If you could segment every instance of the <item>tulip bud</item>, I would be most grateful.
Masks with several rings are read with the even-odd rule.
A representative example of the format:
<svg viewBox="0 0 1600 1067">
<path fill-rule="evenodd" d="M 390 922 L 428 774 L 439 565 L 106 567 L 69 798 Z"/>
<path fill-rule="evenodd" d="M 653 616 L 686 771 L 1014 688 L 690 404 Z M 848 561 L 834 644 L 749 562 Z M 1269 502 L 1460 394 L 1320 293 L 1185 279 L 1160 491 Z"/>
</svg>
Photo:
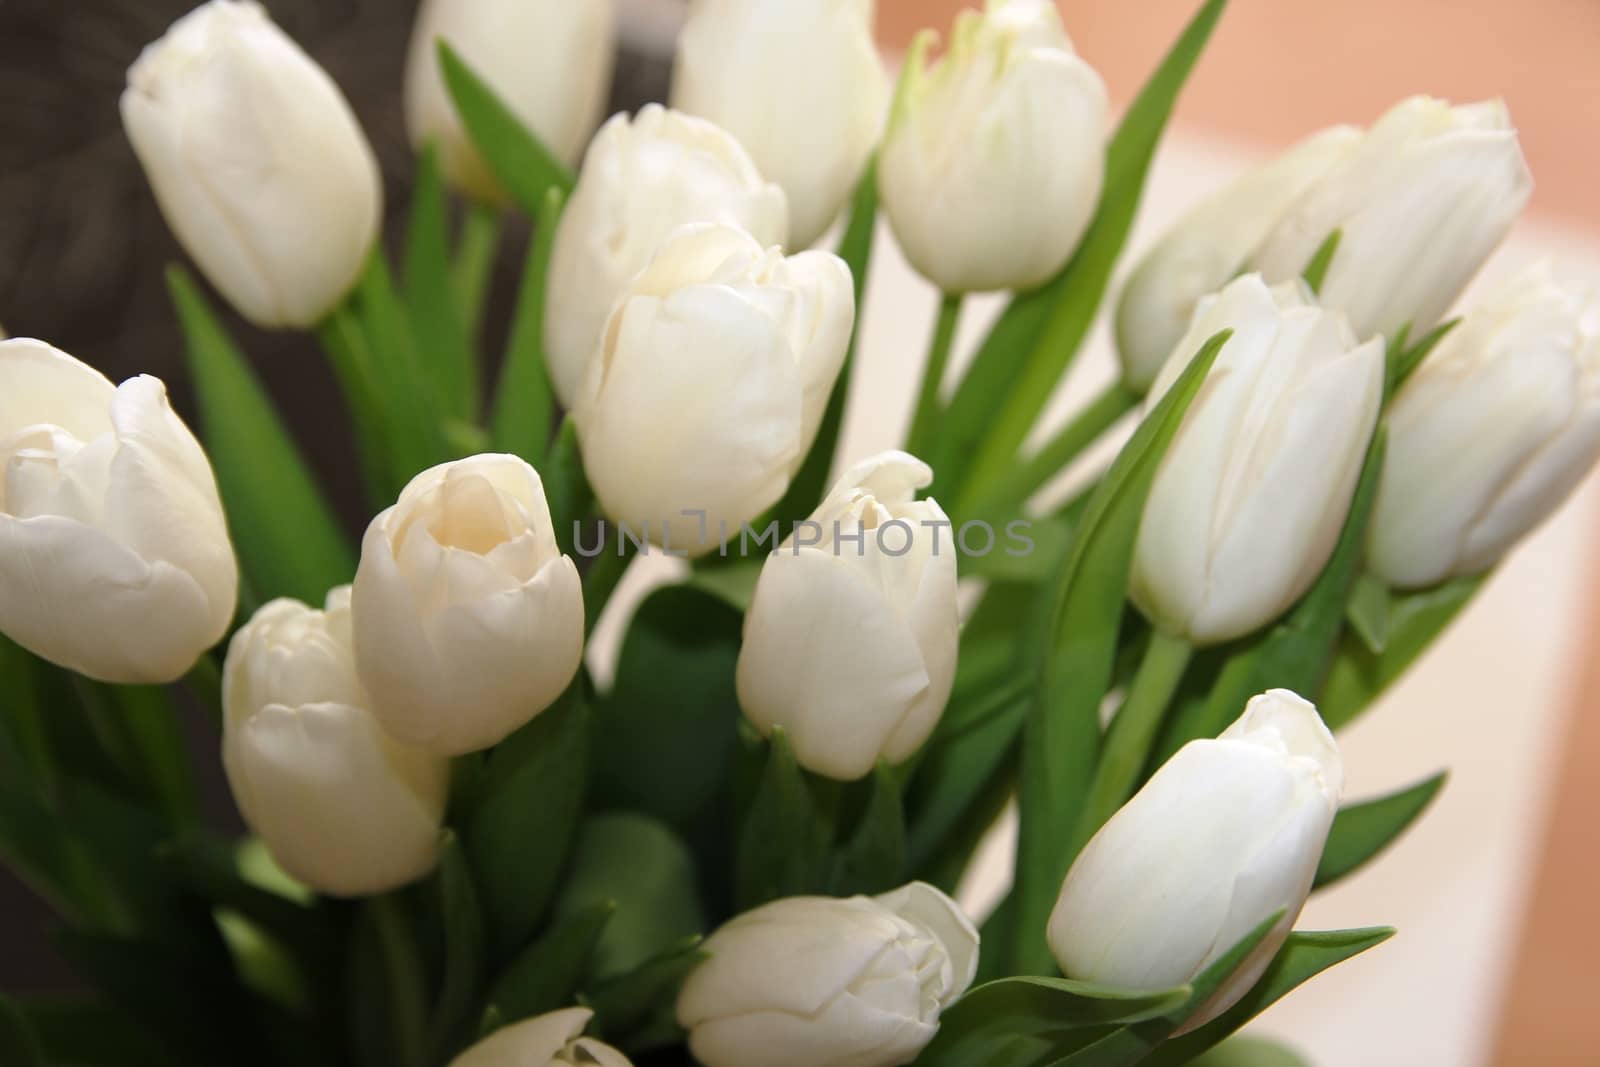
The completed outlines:
<svg viewBox="0 0 1600 1067">
<path fill-rule="evenodd" d="M 1199 303 L 1191 328 L 1154 384 L 1149 403 L 1155 403 L 1208 338 L 1225 329 L 1234 331 L 1185 417 L 1156 474 L 1141 523 L 1131 578 L 1131 596 L 1153 623 L 1169 633 L 1203 646 L 1229 640 L 1261 627 L 1287 610 L 1311 585 L 1331 555 L 1348 512 L 1381 405 L 1385 351 L 1380 337 L 1359 345 L 1343 315 L 1317 307 L 1302 282 L 1269 288 L 1258 275 L 1245 275 Z"/>
<path fill-rule="evenodd" d="M 285 871 L 319 891 L 338 896 L 373 895 L 406 885 L 427 873 L 436 863 L 448 788 L 449 762 L 395 741 L 379 727 L 355 671 L 351 641 L 350 588 L 333 589 L 322 612 L 287 598 L 265 604 L 231 641 L 223 675 L 224 732 L 222 761 L 240 813 Z"/>
<path fill-rule="evenodd" d="M 246 318 L 263 327 L 309 327 L 319 322 L 339 304 L 361 274 L 382 217 L 382 187 L 377 161 L 344 97 L 328 75 L 251 0 L 212 0 L 184 16 L 131 67 L 120 105 L 125 128 L 170 228 L 213 283 Z"/>
<path fill-rule="evenodd" d="M 366 532 L 354 588 L 354 643 L 357 669 L 384 727 L 398 738 L 444 756 L 490 748 L 552 704 L 573 680 L 582 658 L 585 607 L 574 561 L 560 553 L 539 474 L 521 459 L 507 455 L 479 455 L 433 467 L 415 477 L 402 491 L 396 504 L 375 517 Z"/>
<path fill-rule="evenodd" d="M 1217 739 L 1196 740 L 1181 748 L 1093 837 L 1068 872 L 1046 930 L 1052 953 L 1066 977 L 1124 988 L 1159 989 L 1182 985 L 1197 976 L 1280 910 L 1284 916 L 1217 992 L 1184 1025 L 1189 1030 L 1221 1015 L 1253 987 L 1283 944 L 1308 895 L 1337 808 L 1343 782 L 1342 762 L 1336 743 L 1312 705 L 1287 690 L 1273 690 L 1251 699 L 1242 716 Z"/>
<path fill-rule="evenodd" d="M 1189 326 L 1198 299 L 1225 286 L 1256 251 L 1272 226 L 1324 172 L 1349 154 L 1362 136 L 1354 127 L 1340 126 L 1320 131 L 1275 158 L 1235 179 L 1190 211 L 1142 258 L 1125 285 L 1117 311 L 1117 341 L 1127 385 L 1142 392 L 1146 391 Z"/>
<path fill-rule="evenodd" d="M 890 1067 L 911 1062 L 936 1034 L 940 1012 L 963 994 L 976 974 L 979 934 L 954 902 L 932 886 L 917 881 L 877 898 L 794 897 L 778 900 L 733 918 L 702 945 L 709 958 L 687 977 L 676 1004 L 679 1023 L 688 1030 L 690 1051 L 705 1067 L 748 1067 L 786 1065 L 810 1067 Z"/>
<path fill-rule="evenodd" d="M 1276 223 L 1253 262 L 1270 283 L 1299 278 L 1327 238 L 1337 229 L 1342 237 L 1318 292 L 1324 305 L 1345 312 L 1359 337 L 1382 334 L 1393 340 L 1405 326 L 1415 340 L 1433 327 L 1506 234 L 1531 195 L 1532 181 L 1506 107 L 1500 100 L 1455 107 L 1436 99 L 1415 96 L 1396 105 Z"/>
<path fill-rule="evenodd" d="M 1486 570 L 1569 496 L 1600 456 L 1600 299 L 1584 287 L 1555 283 L 1547 264 L 1538 266 L 1468 312 L 1459 326 L 1442 340 L 1395 397 L 1388 418 L 1389 435 L 1385 469 L 1369 533 L 1368 564 L 1374 573 L 1397 588 L 1416 588 Z"/>
<path fill-rule="evenodd" d="M 145 375 L 115 386 L 94 369 L 41 341 L 20 338 L 0 342 L 0 632 L 39 656 L 90 677 L 113 683 L 165 683 L 179 678 L 224 635 L 235 611 L 238 572 L 211 466 L 198 441 L 170 408 L 163 382 Z"/>
<path fill-rule="evenodd" d="M 595 1039 L 581 1036 L 594 1013 L 586 1008 L 569 1008 L 539 1016 L 498 1030 L 453 1060 L 450 1067 L 567 1067 L 571 1065 L 588 1065 L 592 1067 L 631 1067 L 630 1060 L 615 1049 Z"/>
<path fill-rule="evenodd" d="M 932 484 L 932 470 L 904 452 L 887 452 L 851 467 L 811 517 L 765 560 L 746 619 L 737 670 L 737 690 L 745 716 L 765 734 L 782 726 L 802 766 L 835 779 L 854 780 L 869 774 L 880 758 L 897 764 L 914 755 L 936 726 L 952 689 L 958 650 L 957 566 L 954 530 L 934 499 L 914 500 L 915 490 Z"/>
<path fill-rule="evenodd" d="M 887 77 L 873 37 L 874 0 L 696 0 L 679 40 L 672 92 L 673 106 L 717 123 L 740 140 L 764 175 L 776 181 L 787 195 L 791 217 L 790 247 L 809 247 L 835 219 L 860 175 L 881 131 L 888 94 Z"/>
<path fill-rule="evenodd" d="M 587 364 L 598 346 L 612 305 L 675 229 L 691 223 L 716 222 L 747 230 L 762 246 L 786 244 L 789 213 L 782 189 L 764 180 L 747 153 L 732 136 L 708 122 L 649 104 L 630 121 L 626 115 L 613 116 L 600 130 L 589 147 L 575 188 L 561 216 L 552 246 L 545 324 L 546 362 L 554 388 L 563 405 L 572 408 Z"/>
<path fill-rule="evenodd" d="M 663 547 L 696 555 L 710 550 L 779 500 L 810 447 L 846 353 L 855 317 L 850 269 L 830 252 L 808 251 L 786 259 L 778 248 L 763 249 L 751 235 L 730 226 L 702 225 L 680 229 L 622 293 L 573 410 L 586 473 L 607 516 L 651 535 Z"/>
<path fill-rule="evenodd" d="M 444 39 L 560 161 L 574 165 L 601 117 L 611 83 L 614 62 L 615 0 L 425 0 L 418 14 L 410 46 L 405 83 L 406 124 L 413 144 L 419 149 L 431 141 L 437 146 L 441 169 L 446 179 L 474 198 L 498 205 L 507 196 L 463 127 L 441 74 L 437 44 Z"/>
<path fill-rule="evenodd" d="M 968 10 L 958 15 L 948 53 L 927 70 L 924 61 L 932 36 L 919 37 L 908 56 L 880 155 L 878 188 L 896 238 L 913 267 L 947 293 L 1030 288 L 1043 283 L 1065 266 L 1096 210 L 1103 181 L 1108 102 L 1100 76 L 1074 52 L 1050 0 L 990 0 L 983 14 Z"/>
</svg>

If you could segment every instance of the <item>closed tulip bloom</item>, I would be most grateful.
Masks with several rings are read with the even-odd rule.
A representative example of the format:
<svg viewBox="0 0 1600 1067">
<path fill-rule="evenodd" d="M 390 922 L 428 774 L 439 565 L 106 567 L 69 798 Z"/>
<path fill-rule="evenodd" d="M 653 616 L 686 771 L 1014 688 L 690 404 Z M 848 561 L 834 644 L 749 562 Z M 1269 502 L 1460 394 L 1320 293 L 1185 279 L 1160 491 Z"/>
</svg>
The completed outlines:
<svg viewBox="0 0 1600 1067">
<path fill-rule="evenodd" d="M 628 286 L 615 309 L 573 411 L 586 474 L 606 515 L 670 549 L 697 555 L 711 549 L 779 500 L 809 449 L 845 355 L 855 317 L 850 269 L 830 252 L 810 251 L 787 257 L 732 226 L 700 225 L 679 230 Z"/>
<path fill-rule="evenodd" d="M 579 1064 L 588 1067 L 631 1067 L 630 1060 L 615 1049 L 593 1038 L 582 1036 L 594 1013 L 586 1008 L 569 1008 L 539 1016 L 501 1029 L 473 1046 L 452 1061 L 451 1067 L 572 1067 Z"/>
<path fill-rule="evenodd" d="M 533 468 L 516 456 L 484 454 L 440 465 L 418 474 L 402 491 L 396 504 L 378 515 L 367 528 L 354 585 L 354 642 L 357 670 L 383 726 L 398 738 L 444 756 L 490 748 L 550 706 L 574 678 L 582 657 L 585 606 L 574 561 L 559 551 L 541 480 Z"/>
<path fill-rule="evenodd" d="M 471 197 L 494 204 L 505 202 L 506 194 L 463 127 L 441 74 L 437 43 L 445 40 L 561 162 L 575 165 L 601 117 L 614 69 L 615 0 L 424 0 L 414 27 L 405 77 L 405 118 L 412 143 L 419 149 L 431 140 L 437 147 L 444 177 Z"/>
<path fill-rule="evenodd" d="M 1540 265 L 1467 313 L 1462 323 L 1439 344 L 1396 396 L 1388 417 L 1389 440 L 1384 473 L 1369 535 L 1367 559 L 1371 571 L 1395 587 L 1411 589 L 1486 570 L 1549 515 L 1578 485 L 1600 456 L 1600 300 L 1588 288 L 1555 282 L 1547 265 Z"/>
<path fill-rule="evenodd" d="M 835 219 L 860 176 L 882 129 L 888 94 L 887 76 L 873 37 L 874 0 L 695 0 L 679 42 L 672 89 L 672 106 L 713 121 L 739 139 L 764 175 L 784 188 L 790 208 L 790 246 L 810 246 Z"/>
<path fill-rule="evenodd" d="M 0 632 L 45 659 L 104 682 L 163 683 L 178 679 L 224 635 L 235 610 L 238 572 L 212 469 L 198 441 L 171 409 L 162 381 L 143 375 L 116 386 L 94 369 L 41 341 L 19 338 L 0 342 Z"/>
<path fill-rule="evenodd" d="M 350 588 L 333 589 L 322 612 L 287 598 L 265 604 L 231 641 L 223 675 L 224 728 L 222 761 L 240 813 L 285 871 L 318 891 L 337 896 L 368 896 L 403 886 L 425 875 L 436 864 L 448 787 L 449 762 L 393 740 L 380 727 L 356 675 L 351 644 Z"/>
<path fill-rule="evenodd" d="M 1344 316 L 1318 307 L 1301 282 L 1269 288 L 1258 275 L 1245 275 L 1199 305 L 1189 331 L 1156 381 L 1150 403 L 1157 401 L 1208 338 L 1225 329 L 1233 330 L 1159 466 L 1140 526 L 1131 579 L 1131 595 L 1150 620 L 1166 632 L 1199 645 L 1219 643 L 1253 631 L 1281 615 L 1308 589 L 1330 557 L 1348 511 L 1381 406 L 1385 350 L 1380 337 L 1359 345 Z"/>
<path fill-rule="evenodd" d="M 1184 1028 L 1195 1028 L 1225 1012 L 1254 986 L 1284 942 L 1309 893 L 1338 804 L 1343 784 L 1342 760 L 1334 740 L 1312 705 L 1285 689 L 1253 697 L 1242 716 L 1217 739 L 1196 740 L 1181 748 L 1098 832 L 1075 861 L 1064 882 L 1046 931 L 1052 952 L 1066 977 L 1125 988 L 1162 989 L 1188 983 L 1280 910 L 1284 916 L 1208 1002 L 1199 1006 Z"/>
<path fill-rule="evenodd" d="M 737 673 L 738 696 L 746 717 L 765 734 L 782 726 L 802 766 L 835 779 L 852 780 L 866 776 L 881 758 L 897 764 L 914 755 L 937 725 L 952 688 L 958 651 L 957 563 L 954 531 L 937 501 L 915 499 L 915 491 L 932 484 L 931 468 L 908 454 L 888 451 L 849 469 L 816 511 L 764 563 L 745 622 Z"/>
<path fill-rule="evenodd" d="M 360 274 L 376 237 L 383 209 L 378 163 L 346 100 L 328 75 L 250 0 L 211 0 L 180 19 L 132 65 L 120 104 L 124 126 L 169 226 L 200 267 L 242 315 L 261 327 L 308 327 L 318 323 L 341 302 Z"/>
<path fill-rule="evenodd" d="M 564 406 L 571 408 L 614 303 L 674 230 L 691 223 L 716 222 L 747 230 L 762 246 L 786 244 L 789 230 L 787 202 L 781 189 L 765 180 L 738 141 L 713 123 L 649 104 L 635 116 L 615 115 L 603 126 L 590 145 L 573 192 L 561 216 L 552 246 L 544 333 L 547 365 L 555 391 Z"/>
<path fill-rule="evenodd" d="M 1096 209 L 1103 181 L 1108 102 L 1100 76 L 1074 52 L 1050 0 L 989 0 L 984 14 L 965 10 L 958 16 L 948 53 L 928 69 L 924 58 L 932 36 L 924 35 L 912 46 L 881 150 L 878 174 L 880 195 L 895 236 L 913 267 L 947 293 L 1032 288 L 1055 276 L 1075 250 Z"/>
<path fill-rule="evenodd" d="M 934 887 L 918 882 L 878 897 L 780 899 L 732 919 L 702 945 L 708 957 L 686 980 L 677 1003 L 678 1022 L 689 1032 L 690 1052 L 706 1067 L 890 1067 L 911 1063 L 937 1032 L 939 1014 L 965 992 L 977 971 L 978 933 L 956 904 Z"/>
<path fill-rule="evenodd" d="M 1407 325 L 1414 340 L 1435 326 L 1485 260 L 1501 242 L 1531 195 L 1532 180 L 1504 102 L 1492 101 L 1455 107 L 1434 98 L 1414 97 L 1401 102 L 1378 120 L 1354 149 L 1330 168 L 1274 227 L 1253 262 L 1270 283 L 1298 278 L 1332 231 L 1341 231 L 1340 243 L 1318 292 L 1324 305 L 1345 312 L 1359 337 L 1382 334 L 1393 340 Z"/>
<path fill-rule="evenodd" d="M 1225 286 L 1242 268 L 1273 226 L 1313 182 L 1352 150 L 1362 136 L 1356 128 L 1341 126 L 1323 130 L 1227 184 L 1188 213 L 1144 256 L 1125 284 L 1117 310 L 1117 342 L 1126 384 L 1140 391 L 1147 390 L 1188 327 L 1199 299 Z"/>
</svg>

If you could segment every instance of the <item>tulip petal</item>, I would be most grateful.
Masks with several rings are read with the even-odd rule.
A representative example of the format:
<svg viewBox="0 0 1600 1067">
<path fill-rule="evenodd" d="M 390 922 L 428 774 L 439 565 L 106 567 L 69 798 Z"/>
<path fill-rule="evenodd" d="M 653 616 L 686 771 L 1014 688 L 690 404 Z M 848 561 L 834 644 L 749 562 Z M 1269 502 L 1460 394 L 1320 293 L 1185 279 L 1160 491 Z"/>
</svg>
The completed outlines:
<svg viewBox="0 0 1600 1067">
<path fill-rule="evenodd" d="M 85 443 L 112 429 L 108 413 L 116 387 L 97 370 L 48 344 L 31 338 L 0 339 L 0 443 L 28 426 L 45 425 L 58 426 Z"/>
</svg>

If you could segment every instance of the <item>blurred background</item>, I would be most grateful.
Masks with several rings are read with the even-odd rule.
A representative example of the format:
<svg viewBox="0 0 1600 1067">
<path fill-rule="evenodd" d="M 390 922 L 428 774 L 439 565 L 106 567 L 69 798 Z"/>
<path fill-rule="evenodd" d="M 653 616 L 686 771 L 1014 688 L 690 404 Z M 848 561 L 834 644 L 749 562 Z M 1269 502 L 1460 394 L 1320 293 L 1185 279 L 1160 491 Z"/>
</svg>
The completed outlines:
<svg viewBox="0 0 1600 1067">
<path fill-rule="evenodd" d="M 1475 606 L 1400 687 L 1343 738 L 1354 796 L 1390 791 L 1447 765 L 1454 776 L 1437 805 L 1403 843 L 1360 877 L 1313 900 L 1303 927 L 1395 924 L 1396 940 L 1320 979 L 1258 1023 L 1326 1067 L 1589 1067 L 1600 1060 L 1600 1018 L 1589 1002 L 1600 935 L 1592 913 L 1600 891 L 1600 672 L 1595 551 L 1600 542 L 1600 489 L 1592 481 L 1501 573 Z M 1600 63 L 1600 4 L 1593 0 L 1235 0 L 1181 103 L 1133 242 L 1136 251 L 1199 197 L 1254 160 L 1311 129 L 1336 122 L 1366 123 L 1400 96 L 1422 91 L 1459 100 L 1507 97 L 1538 183 L 1529 216 L 1485 275 L 1498 278 L 1535 258 L 1553 257 L 1560 273 L 1600 281 Z M 183 413 L 193 414 L 161 268 L 179 258 L 122 134 L 116 106 L 127 66 L 192 0 L 0 0 L 0 323 L 13 334 L 42 336 L 120 379 L 144 371 L 166 378 Z M 266 0 L 272 15 L 327 68 L 352 100 L 385 165 L 392 222 L 404 213 L 412 164 L 400 117 L 399 85 L 415 0 Z M 353 453 L 333 381 L 314 343 L 296 334 L 263 334 L 231 322 L 354 533 L 364 522 Z M 1129 100 L 1198 0 L 1078 0 L 1065 15 L 1077 48 L 1101 71 L 1119 108 Z M 891 250 L 875 261 L 860 374 L 881 383 L 868 394 L 905 398 L 936 299 Z M 620 0 L 623 15 L 614 109 L 665 97 L 681 0 Z M 72 988 L 72 979 L 48 951 L 48 917 L 19 885 L 0 874 L 0 989 L 29 993 Z M 947 27 L 963 0 L 878 0 L 879 32 L 893 63 L 918 27 Z M 495 352 L 527 232 L 510 228 L 485 348 Z M 207 724 L 196 714 L 192 740 L 221 820 L 232 818 Z M 1103 338 L 1056 398 L 1058 416 L 1111 369 Z M 900 426 L 884 418 L 850 420 L 845 456 L 895 444 Z M 962 337 L 970 345 L 986 316 L 969 314 Z"/>
</svg>

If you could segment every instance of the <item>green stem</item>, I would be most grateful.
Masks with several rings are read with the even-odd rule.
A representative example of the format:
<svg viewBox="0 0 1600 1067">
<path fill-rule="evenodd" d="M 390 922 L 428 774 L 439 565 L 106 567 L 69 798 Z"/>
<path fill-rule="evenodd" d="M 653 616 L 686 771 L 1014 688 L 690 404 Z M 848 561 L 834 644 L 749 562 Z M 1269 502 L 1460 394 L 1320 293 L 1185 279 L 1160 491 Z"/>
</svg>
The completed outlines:
<svg viewBox="0 0 1600 1067">
<path fill-rule="evenodd" d="M 477 337 L 480 328 L 488 287 L 501 235 L 501 214 L 493 208 L 474 203 L 467 208 L 452 270 L 452 285 L 462 321 L 471 337 Z"/>
<path fill-rule="evenodd" d="M 608 538 L 604 549 L 594 561 L 583 580 L 583 591 L 586 619 L 585 629 L 586 637 L 591 634 L 605 607 L 633 560 L 635 552 L 631 542 L 618 531 L 614 539 Z"/>
<path fill-rule="evenodd" d="M 199 702 L 220 721 L 223 712 L 221 668 L 214 653 L 208 652 L 200 657 L 195 664 L 183 678 L 182 683 Z"/>
<path fill-rule="evenodd" d="M 1083 810 L 1080 814 L 1071 841 L 1069 863 L 1133 792 L 1170 703 L 1195 650 L 1187 641 L 1153 630 L 1142 660 L 1122 706 L 1111 723 Z"/>
<path fill-rule="evenodd" d="M 925 455 L 935 425 L 942 411 L 939 394 L 956 332 L 963 300 L 963 296 L 946 294 L 941 301 L 935 328 L 907 441 L 907 450 L 916 455 Z"/>
<path fill-rule="evenodd" d="M 317 334 L 344 395 L 346 405 L 356 429 L 358 452 L 370 503 L 383 507 L 395 495 L 389 472 L 389 458 L 381 402 L 364 330 L 350 303 L 346 302 L 338 308 L 318 327 Z"/>
<path fill-rule="evenodd" d="M 546 195 L 526 257 L 507 346 L 491 409 L 491 438 L 496 450 L 516 454 L 541 470 L 550 446 L 554 399 L 546 365 L 543 338 L 548 265 L 563 203 L 562 194 L 553 187 Z"/>
<path fill-rule="evenodd" d="M 1031 457 L 1018 463 L 992 486 L 968 484 L 958 505 L 957 514 L 965 516 L 1008 513 L 1019 510 L 1024 503 L 1138 404 L 1140 396 L 1119 380 L 1105 389 Z"/>
<path fill-rule="evenodd" d="M 426 978 L 409 921 L 398 895 L 388 894 L 372 898 L 370 904 L 383 956 L 385 972 L 389 979 L 392 993 L 392 1021 L 396 1035 L 396 1050 L 402 1067 L 422 1067 L 426 1044 L 425 1026 L 427 1011 Z"/>
</svg>

